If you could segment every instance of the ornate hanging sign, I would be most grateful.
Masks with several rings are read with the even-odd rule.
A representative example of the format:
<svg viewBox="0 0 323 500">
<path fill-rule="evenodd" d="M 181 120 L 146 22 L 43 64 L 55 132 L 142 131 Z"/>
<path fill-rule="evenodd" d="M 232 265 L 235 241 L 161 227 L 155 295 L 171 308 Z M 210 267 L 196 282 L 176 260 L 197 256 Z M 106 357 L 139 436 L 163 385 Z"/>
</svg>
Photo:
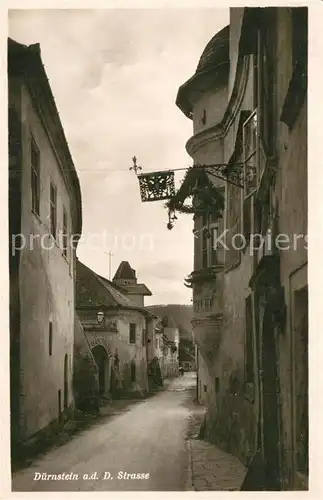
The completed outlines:
<svg viewBox="0 0 323 500">
<path fill-rule="evenodd" d="M 141 166 L 137 165 L 137 159 L 134 155 L 133 159 L 133 166 L 128 170 L 133 170 L 138 177 L 141 197 L 142 202 L 167 200 L 172 198 L 175 194 L 175 190 L 174 171 L 163 171 L 141 174 L 137 173 L 142 170 Z"/>
<path fill-rule="evenodd" d="M 139 174 L 138 176 L 141 198 L 142 202 L 155 201 L 167 200 L 171 198 L 175 195 L 174 171 L 160 172 L 156 172 L 143 174 Z"/>
</svg>

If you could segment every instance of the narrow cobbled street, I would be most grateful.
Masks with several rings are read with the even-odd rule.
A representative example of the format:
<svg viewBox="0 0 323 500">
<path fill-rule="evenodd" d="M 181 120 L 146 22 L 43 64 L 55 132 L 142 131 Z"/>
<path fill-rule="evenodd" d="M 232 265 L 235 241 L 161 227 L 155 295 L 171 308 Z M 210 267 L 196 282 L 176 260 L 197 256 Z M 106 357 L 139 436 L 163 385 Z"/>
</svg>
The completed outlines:
<svg viewBox="0 0 323 500">
<path fill-rule="evenodd" d="M 189 457 L 187 447 L 187 437 L 190 413 L 190 403 L 194 397 L 195 378 L 193 374 L 188 373 L 183 377 L 173 380 L 165 391 L 159 393 L 149 399 L 131 406 L 126 413 L 101 420 L 90 429 L 84 431 L 66 444 L 49 452 L 26 469 L 13 475 L 12 491 L 92 491 L 159 490 L 178 491 L 187 489 Z M 70 479 L 34 479 L 42 474 L 43 478 L 64 473 L 75 475 Z M 146 479 L 117 479 L 123 474 L 144 474 Z M 82 479 L 85 473 L 89 479 Z"/>
</svg>

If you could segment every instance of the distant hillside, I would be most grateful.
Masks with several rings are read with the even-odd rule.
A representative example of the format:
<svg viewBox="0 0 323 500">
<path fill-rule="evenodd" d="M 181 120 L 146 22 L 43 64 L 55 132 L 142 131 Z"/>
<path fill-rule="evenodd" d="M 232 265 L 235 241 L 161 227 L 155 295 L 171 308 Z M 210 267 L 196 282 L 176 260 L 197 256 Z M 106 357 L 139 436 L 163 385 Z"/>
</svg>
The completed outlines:
<svg viewBox="0 0 323 500">
<path fill-rule="evenodd" d="M 171 316 L 180 331 L 180 335 L 182 339 L 192 339 L 192 327 L 191 322 L 193 315 L 193 307 L 190 305 L 172 304 L 167 305 L 159 305 L 147 306 L 146 308 L 158 316 L 162 318 L 165 316 Z"/>
</svg>

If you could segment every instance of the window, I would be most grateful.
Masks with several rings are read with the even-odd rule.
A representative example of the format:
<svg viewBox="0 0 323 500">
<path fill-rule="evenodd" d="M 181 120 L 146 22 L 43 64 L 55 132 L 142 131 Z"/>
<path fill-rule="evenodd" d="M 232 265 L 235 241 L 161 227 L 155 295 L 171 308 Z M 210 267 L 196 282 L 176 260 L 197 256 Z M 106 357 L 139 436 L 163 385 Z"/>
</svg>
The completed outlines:
<svg viewBox="0 0 323 500">
<path fill-rule="evenodd" d="M 244 197 L 243 202 L 242 225 L 243 233 L 247 244 L 253 229 L 253 211 L 254 195 L 257 189 L 260 176 L 258 170 L 258 119 L 257 110 L 254 110 L 243 124 L 243 154 L 244 176 Z"/>
<path fill-rule="evenodd" d="M 57 232 L 57 190 L 55 185 L 51 182 L 50 185 L 50 230 L 53 237 L 56 238 Z"/>
<path fill-rule="evenodd" d="M 142 331 L 142 346 L 145 346 L 146 344 L 147 335 L 147 331 L 148 330 L 144 329 Z"/>
<path fill-rule="evenodd" d="M 53 339 L 53 325 L 51 320 L 49 323 L 49 355 L 52 356 Z"/>
<path fill-rule="evenodd" d="M 204 268 L 208 267 L 208 233 L 207 229 L 203 229 L 202 234 L 202 268 Z"/>
<path fill-rule="evenodd" d="M 136 324 L 134 323 L 130 323 L 129 328 L 129 334 L 130 336 L 129 341 L 131 344 L 135 344 L 136 342 Z"/>
<path fill-rule="evenodd" d="M 211 255 L 211 266 L 216 265 L 217 263 L 217 240 L 219 235 L 218 226 L 214 226 L 216 227 L 211 227 L 211 247 L 210 251 Z"/>
<path fill-rule="evenodd" d="M 63 250 L 63 254 L 66 258 L 67 257 L 68 251 L 68 232 L 67 213 L 64 207 L 63 210 L 63 233 L 62 238 Z"/>
<path fill-rule="evenodd" d="M 203 109 L 203 112 L 201 120 L 202 124 L 205 125 L 206 123 L 206 111 L 207 110 Z"/>
<path fill-rule="evenodd" d="M 40 153 L 38 148 L 34 139 L 32 137 L 31 142 L 31 183 L 32 205 L 32 211 L 38 215 L 40 215 Z"/>
<path fill-rule="evenodd" d="M 64 408 L 66 409 L 68 406 L 68 356 L 69 355 L 65 354 L 64 361 Z"/>
<path fill-rule="evenodd" d="M 204 385 L 204 391 L 206 394 L 207 390 L 207 385 Z"/>
<path fill-rule="evenodd" d="M 217 239 L 219 235 L 218 225 L 212 217 L 211 214 L 204 214 L 202 221 L 202 228 L 201 232 L 202 238 L 202 269 L 212 266 L 216 265 L 218 263 L 217 252 Z"/>
<path fill-rule="evenodd" d="M 218 394 L 220 390 L 220 381 L 219 377 L 216 377 L 215 380 L 215 390 L 216 394 Z"/>
<path fill-rule="evenodd" d="M 243 153 L 244 175 L 244 197 L 246 198 L 252 194 L 253 194 L 257 187 L 257 158 L 258 124 L 257 110 L 254 110 L 243 124 Z"/>
<path fill-rule="evenodd" d="M 253 347 L 253 312 L 252 293 L 245 299 L 245 384 L 246 394 L 249 400 L 253 400 L 253 395 L 251 392 L 253 391 L 254 375 L 254 370 Z"/>
</svg>

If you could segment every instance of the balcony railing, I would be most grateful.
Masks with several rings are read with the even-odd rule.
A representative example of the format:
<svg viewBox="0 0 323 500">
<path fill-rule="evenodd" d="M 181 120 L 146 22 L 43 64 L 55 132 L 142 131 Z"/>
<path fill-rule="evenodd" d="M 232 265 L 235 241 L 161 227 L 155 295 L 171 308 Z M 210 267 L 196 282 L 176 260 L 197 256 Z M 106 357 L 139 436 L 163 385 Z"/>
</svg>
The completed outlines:
<svg viewBox="0 0 323 500">
<path fill-rule="evenodd" d="M 215 280 L 218 274 L 223 271 L 223 264 L 218 264 L 213 266 L 212 266 L 193 271 L 186 279 L 186 282 L 192 285 L 196 283 L 201 283 L 209 281 Z"/>
</svg>

